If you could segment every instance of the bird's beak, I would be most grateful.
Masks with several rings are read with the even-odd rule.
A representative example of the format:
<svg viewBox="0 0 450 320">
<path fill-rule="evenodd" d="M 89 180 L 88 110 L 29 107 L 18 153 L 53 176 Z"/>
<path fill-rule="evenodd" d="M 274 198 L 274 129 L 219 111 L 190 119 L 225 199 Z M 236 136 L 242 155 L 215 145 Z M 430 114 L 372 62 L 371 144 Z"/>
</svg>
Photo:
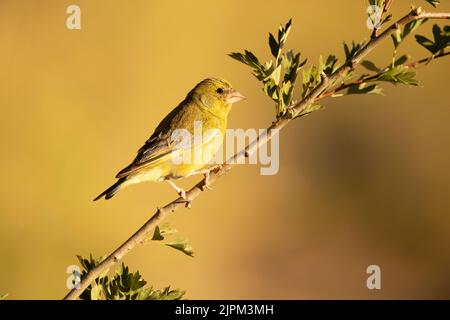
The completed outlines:
<svg viewBox="0 0 450 320">
<path fill-rule="evenodd" d="M 227 104 L 232 104 L 243 100 L 247 98 L 235 89 L 231 89 L 227 95 L 226 94 L 225 100 Z"/>
</svg>

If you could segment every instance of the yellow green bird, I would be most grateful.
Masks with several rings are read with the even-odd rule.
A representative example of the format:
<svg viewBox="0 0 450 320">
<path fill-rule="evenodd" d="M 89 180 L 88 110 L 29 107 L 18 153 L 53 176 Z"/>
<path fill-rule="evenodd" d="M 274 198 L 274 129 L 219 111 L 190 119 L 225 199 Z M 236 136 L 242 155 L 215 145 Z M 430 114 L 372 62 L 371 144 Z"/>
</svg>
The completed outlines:
<svg viewBox="0 0 450 320">
<path fill-rule="evenodd" d="M 181 197 L 187 201 L 185 191 L 177 186 L 172 180 L 178 179 L 196 174 L 205 174 L 205 185 L 208 186 L 208 179 L 211 166 L 207 168 L 221 146 L 227 125 L 227 118 L 232 104 L 246 98 L 233 88 L 227 80 L 213 78 L 208 78 L 197 84 L 188 94 L 185 99 L 162 120 L 151 136 L 139 150 L 136 157 L 132 163 L 118 173 L 116 177 L 119 180 L 93 200 L 95 201 L 103 197 L 110 200 L 118 191 L 127 186 L 145 181 L 167 181 L 177 192 Z M 201 135 L 198 134 L 200 125 Z M 200 140 L 195 138 L 201 136 Z"/>
</svg>

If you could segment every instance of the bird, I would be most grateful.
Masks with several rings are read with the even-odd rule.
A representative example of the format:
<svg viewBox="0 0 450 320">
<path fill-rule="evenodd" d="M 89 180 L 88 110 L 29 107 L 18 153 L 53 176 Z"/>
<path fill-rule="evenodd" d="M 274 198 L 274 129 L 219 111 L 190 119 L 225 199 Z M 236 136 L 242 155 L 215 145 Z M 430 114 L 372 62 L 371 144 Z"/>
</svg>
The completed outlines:
<svg viewBox="0 0 450 320">
<path fill-rule="evenodd" d="M 197 174 L 204 174 L 204 186 L 209 187 L 209 173 L 217 167 L 210 164 L 222 145 L 227 125 L 227 118 L 233 104 L 247 98 L 233 87 L 228 81 L 220 78 L 207 78 L 198 83 L 187 95 L 183 101 L 168 114 L 158 125 L 151 136 L 138 151 L 133 161 L 116 175 L 117 181 L 93 200 L 96 201 L 104 197 L 106 200 L 111 198 L 124 188 L 134 184 L 146 181 L 166 181 L 190 207 L 190 202 L 184 190 L 176 185 L 174 181 L 179 179 Z M 195 135 L 200 131 L 201 135 Z"/>
</svg>

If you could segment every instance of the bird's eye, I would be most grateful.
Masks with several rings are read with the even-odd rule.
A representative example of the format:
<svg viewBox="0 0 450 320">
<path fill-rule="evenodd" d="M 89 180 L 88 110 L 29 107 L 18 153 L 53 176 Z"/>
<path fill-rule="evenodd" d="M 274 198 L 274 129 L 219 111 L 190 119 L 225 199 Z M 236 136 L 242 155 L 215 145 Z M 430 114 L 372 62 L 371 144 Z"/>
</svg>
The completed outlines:
<svg viewBox="0 0 450 320">
<path fill-rule="evenodd" d="M 224 93 L 224 89 L 223 88 L 219 88 L 215 91 L 217 91 L 217 93 L 222 94 Z"/>
</svg>

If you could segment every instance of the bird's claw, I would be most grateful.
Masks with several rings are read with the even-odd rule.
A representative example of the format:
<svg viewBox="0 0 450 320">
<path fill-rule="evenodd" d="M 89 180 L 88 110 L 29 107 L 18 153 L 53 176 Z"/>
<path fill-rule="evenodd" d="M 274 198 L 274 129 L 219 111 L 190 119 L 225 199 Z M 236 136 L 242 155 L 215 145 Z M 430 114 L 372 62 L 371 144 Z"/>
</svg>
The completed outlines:
<svg viewBox="0 0 450 320">
<path fill-rule="evenodd" d="M 202 191 L 205 191 L 205 189 L 211 190 L 213 189 L 210 184 L 209 181 L 209 171 L 206 173 L 205 173 L 202 186 Z"/>
<path fill-rule="evenodd" d="M 174 188 L 179 196 L 179 197 L 183 199 L 187 208 L 191 208 L 191 200 L 187 198 L 185 190 L 179 187 L 173 182 L 171 180 L 167 179 L 166 182 Z"/>
</svg>

